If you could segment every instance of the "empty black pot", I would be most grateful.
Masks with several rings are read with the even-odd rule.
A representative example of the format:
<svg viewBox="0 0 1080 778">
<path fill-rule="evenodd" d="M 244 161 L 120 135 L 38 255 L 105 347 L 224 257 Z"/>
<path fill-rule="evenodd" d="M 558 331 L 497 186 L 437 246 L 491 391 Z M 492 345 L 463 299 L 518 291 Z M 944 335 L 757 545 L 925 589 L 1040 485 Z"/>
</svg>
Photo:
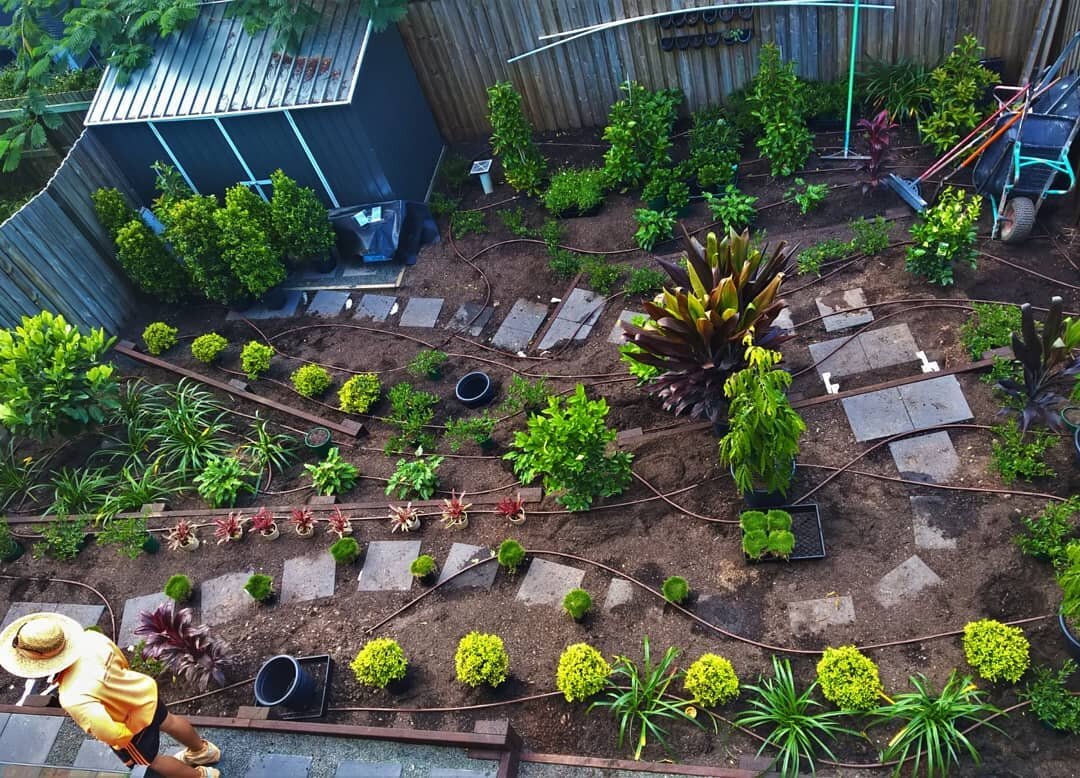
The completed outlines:
<svg viewBox="0 0 1080 778">
<path fill-rule="evenodd" d="M 469 408 L 476 408 L 489 404 L 494 397 L 494 386 L 490 377 L 482 371 L 476 371 L 467 374 L 460 379 L 455 388 L 455 398 Z"/>
<path fill-rule="evenodd" d="M 316 690 L 315 680 L 303 669 L 295 658 L 289 655 L 277 655 L 263 664 L 256 677 L 254 687 L 257 704 L 266 707 L 282 706 L 291 709 L 304 709 L 312 704 Z"/>
</svg>

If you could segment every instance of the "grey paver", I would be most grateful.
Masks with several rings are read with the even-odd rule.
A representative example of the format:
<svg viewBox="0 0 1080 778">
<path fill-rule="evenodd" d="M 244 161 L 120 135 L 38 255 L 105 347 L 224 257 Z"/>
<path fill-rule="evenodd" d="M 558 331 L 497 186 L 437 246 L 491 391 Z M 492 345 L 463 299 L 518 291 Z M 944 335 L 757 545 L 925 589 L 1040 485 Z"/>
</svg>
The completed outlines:
<svg viewBox="0 0 1080 778">
<path fill-rule="evenodd" d="M 484 328 L 491 319 L 494 313 L 494 306 L 483 307 L 481 302 L 466 302 L 459 307 L 450 321 L 446 325 L 447 329 L 456 332 L 466 332 L 473 337 L 479 337 Z"/>
<path fill-rule="evenodd" d="M 456 768 L 447 769 L 445 768 L 433 768 L 429 774 L 429 778 L 493 778 L 496 772 L 489 770 L 476 770 Z"/>
<path fill-rule="evenodd" d="M 842 405 L 857 441 L 862 442 L 914 430 L 914 426 L 903 402 L 898 388 L 890 388 L 842 399 Z"/>
<path fill-rule="evenodd" d="M 601 315 L 604 302 L 603 296 L 587 290 L 575 288 L 567 298 L 562 307 L 538 346 L 541 351 L 552 348 L 562 341 L 573 339 L 579 341 L 586 339 Z"/>
<path fill-rule="evenodd" d="M 943 549 L 956 549 L 957 541 L 955 537 L 949 537 L 935 525 L 935 518 L 941 516 L 947 509 L 946 503 L 942 498 L 930 496 L 911 496 L 910 500 L 913 513 L 913 527 L 915 544 L 917 548 L 936 550 Z"/>
<path fill-rule="evenodd" d="M 374 591 L 391 590 L 402 591 L 409 590 L 413 583 L 413 577 L 410 571 L 410 566 L 420 553 L 421 541 L 373 541 L 369 543 L 365 552 L 363 567 L 359 575 L 358 591 Z"/>
<path fill-rule="evenodd" d="M 787 603 L 790 626 L 793 633 L 819 632 L 831 626 L 838 626 L 852 623 L 856 620 L 852 598 L 848 596 L 841 596 Z"/>
<path fill-rule="evenodd" d="M 370 319 L 376 322 L 385 322 L 397 300 L 396 296 L 373 294 L 364 294 L 360 299 L 358 306 L 353 319 Z"/>
<path fill-rule="evenodd" d="M 11 714 L 7 713 L 0 713 L 0 732 L 1 734 L 9 719 Z"/>
<path fill-rule="evenodd" d="M 121 647 L 125 647 L 136 644 L 139 639 L 133 632 L 139 624 L 139 615 L 144 612 L 152 611 L 160 605 L 171 601 L 161 591 L 125 600 L 117 642 Z"/>
<path fill-rule="evenodd" d="M 584 577 L 584 570 L 540 559 L 533 559 L 516 595 L 516 599 L 527 605 L 550 605 L 561 606 L 564 597 L 570 590 L 580 587 Z"/>
<path fill-rule="evenodd" d="M 262 305 L 257 305 L 247 309 L 239 311 L 230 310 L 226 317 L 228 321 L 244 319 L 263 320 L 293 317 L 295 315 L 302 299 L 302 292 L 298 290 L 287 290 L 285 294 L 285 303 L 281 308 L 272 309 Z"/>
<path fill-rule="evenodd" d="M 915 364 L 918 360 L 914 353 L 919 350 L 907 324 L 900 324 L 870 330 L 860 333 L 858 337 L 872 370 L 910 362 Z"/>
<path fill-rule="evenodd" d="M 862 325 L 873 321 L 873 313 L 868 309 L 862 308 L 867 302 L 862 288 L 856 288 L 831 293 L 817 299 L 816 303 L 820 314 L 825 317 L 823 321 L 826 331 L 831 332 Z M 834 310 L 857 309 L 834 315 L 830 315 Z"/>
<path fill-rule="evenodd" d="M 306 311 L 310 315 L 325 317 L 332 317 L 337 315 L 342 311 L 350 293 L 346 291 L 323 290 L 315 293 Z"/>
<path fill-rule="evenodd" d="M 883 607 L 892 607 L 913 598 L 924 590 L 942 583 L 941 578 L 916 555 L 914 555 L 883 576 L 874 590 L 874 597 Z"/>
<path fill-rule="evenodd" d="M 0 763 L 44 764 L 60 729 L 65 721 L 65 717 L 21 714 L 12 714 L 0 735 Z"/>
<path fill-rule="evenodd" d="M 60 603 L 55 606 L 55 612 L 68 616 L 78 622 L 85 627 L 96 626 L 105 610 L 104 605 L 88 605 L 80 604 Z"/>
<path fill-rule="evenodd" d="M 483 559 L 490 558 L 492 554 L 491 550 L 486 547 L 454 542 L 441 569 L 439 580 L 440 583 L 474 562 Z M 446 584 L 442 589 L 479 588 L 490 589 L 494 581 L 499 565 L 493 561 L 469 571 Z"/>
<path fill-rule="evenodd" d="M 337 566 L 336 562 L 330 554 L 323 550 L 315 553 L 286 560 L 283 567 L 280 589 L 280 598 L 282 603 L 297 602 L 329 597 L 334 594 Z"/>
<path fill-rule="evenodd" d="M 643 312 L 624 309 L 620 314 L 608 337 L 608 342 L 615 344 L 620 345 L 626 342 L 626 338 L 624 332 L 622 325 L 621 327 L 622 322 L 631 322 L 635 316 L 643 316 Z"/>
<path fill-rule="evenodd" d="M 966 401 L 959 383 L 954 375 L 949 375 L 899 387 L 899 391 L 915 429 L 921 429 L 934 426 L 965 421 L 972 418 L 972 413 Z"/>
<path fill-rule="evenodd" d="M 634 593 L 634 585 L 626 579 L 618 578 L 613 578 L 610 583 L 603 605 L 604 611 L 610 611 L 624 605 L 628 605 L 633 601 Z"/>
<path fill-rule="evenodd" d="M 43 603 L 33 602 L 17 601 L 12 602 L 3 621 L 0 625 L 0 629 L 6 628 L 11 623 L 17 619 L 32 613 L 41 612 L 53 612 L 59 603 Z"/>
<path fill-rule="evenodd" d="M 399 325 L 403 327 L 428 328 L 434 328 L 444 303 L 443 298 L 430 298 L 416 297 L 409 299 L 399 321 Z"/>
<path fill-rule="evenodd" d="M 526 348 L 547 316 L 548 308 L 546 304 L 519 298 L 514 304 L 492 339 L 492 345 L 498 348 L 517 352 Z"/>
<path fill-rule="evenodd" d="M 832 379 L 868 372 L 871 366 L 859 339 L 854 336 L 846 336 L 818 343 L 809 344 L 810 354 L 815 363 L 815 368 L 819 374 L 830 373 Z"/>
<path fill-rule="evenodd" d="M 402 766 L 396 763 L 382 762 L 376 763 L 348 760 L 340 763 L 337 768 L 334 778 L 401 778 L 402 772 Z"/>
<path fill-rule="evenodd" d="M 72 766 L 79 768 L 95 770 L 126 770 L 125 765 L 113 751 L 105 744 L 93 739 L 86 739 L 80 746 Z"/>
<path fill-rule="evenodd" d="M 309 772 L 313 758 L 309 756 L 274 754 L 259 754 L 253 758 L 245 774 L 245 778 L 306 778 Z"/>
<path fill-rule="evenodd" d="M 889 443 L 889 448 L 900 475 L 905 478 L 930 483 L 942 484 L 950 481 L 960 467 L 960 460 L 947 432 L 943 430 L 933 433 L 907 438 Z"/>
<path fill-rule="evenodd" d="M 204 624 L 212 625 L 222 623 L 241 617 L 255 607 L 255 601 L 242 589 L 253 571 L 226 574 L 203 582 L 200 588 L 200 599 Z"/>
<path fill-rule="evenodd" d="M 795 327 L 790 308 L 785 307 L 777 316 L 774 320 L 774 326 L 787 333 L 794 331 Z"/>
</svg>

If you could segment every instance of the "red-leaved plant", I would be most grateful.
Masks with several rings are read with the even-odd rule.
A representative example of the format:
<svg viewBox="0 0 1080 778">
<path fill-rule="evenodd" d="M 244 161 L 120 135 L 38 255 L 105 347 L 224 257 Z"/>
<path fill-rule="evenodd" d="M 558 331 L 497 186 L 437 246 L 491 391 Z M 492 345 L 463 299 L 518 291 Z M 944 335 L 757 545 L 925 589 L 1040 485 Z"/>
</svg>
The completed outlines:
<svg viewBox="0 0 1080 778">
<path fill-rule="evenodd" d="M 208 626 L 193 624 L 193 610 L 186 608 L 175 610 L 173 603 L 163 603 L 152 611 L 141 613 L 134 633 L 145 641 L 144 654 L 162 661 L 171 673 L 193 683 L 205 691 L 213 684 L 225 686 L 225 669 L 229 662 L 225 645 L 220 641 L 210 636 Z"/>
<path fill-rule="evenodd" d="M 496 505 L 495 512 L 497 516 L 507 519 L 513 523 L 522 523 L 525 519 L 525 501 L 518 495 L 515 497 L 504 497 Z"/>
<path fill-rule="evenodd" d="M 344 514 L 341 509 L 335 507 L 328 518 L 328 524 L 327 531 L 332 534 L 336 535 L 340 540 L 344 535 L 352 533 L 351 518 Z"/>
<path fill-rule="evenodd" d="M 231 512 L 224 518 L 214 519 L 214 537 L 219 545 L 225 543 L 232 541 L 240 540 L 243 535 L 243 530 L 244 520 L 241 513 L 237 512 Z"/>
<path fill-rule="evenodd" d="M 297 532 L 301 534 L 310 534 L 314 528 L 315 520 L 311 510 L 307 508 L 297 508 L 292 510 L 290 518 L 293 525 Z"/>
<path fill-rule="evenodd" d="M 468 522 L 468 510 L 473 504 L 464 502 L 465 493 L 459 496 L 452 492 L 451 498 L 443 500 L 443 505 L 441 513 L 442 519 L 446 528 L 451 528 L 459 526 L 466 526 Z"/>
<path fill-rule="evenodd" d="M 175 526 L 168 531 L 167 538 L 169 548 L 174 551 L 189 545 L 195 537 L 195 528 L 187 519 L 180 519 Z"/>
<path fill-rule="evenodd" d="M 863 130 L 868 149 L 869 158 L 859 165 L 858 170 L 866 174 L 862 184 L 863 195 L 882 186 L 887 165 L 890 157 L 891 133 L 898 125 L 891 121 L 887 110 L 882 110 L 872 119 L 860 119 L 856 128 Z"/>
<path fill-rule="evenodd" d="M 273 514 L 267 508 L 262 507 L 251 517 L 251 531 L 266 534 L 272 533 L 276 526 Z"/>
</svg>

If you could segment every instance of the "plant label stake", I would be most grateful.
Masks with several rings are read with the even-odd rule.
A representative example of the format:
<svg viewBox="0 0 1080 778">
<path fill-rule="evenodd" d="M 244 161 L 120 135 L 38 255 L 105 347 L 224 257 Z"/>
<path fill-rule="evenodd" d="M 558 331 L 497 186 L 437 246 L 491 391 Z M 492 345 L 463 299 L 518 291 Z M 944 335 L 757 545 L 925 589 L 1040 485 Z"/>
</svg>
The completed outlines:
<svg viewBox="0 0 1080 778">
<path fill-rule="evenodd" d="M 935 361 L 929 361 L 924 351 L 919 351 L 915 354 L 921 362 L 921 369 L 923 373 L 939 372 L 939 364 Z"/>
<path fill-rule="evenodd" d="M 831 373 L 828 372 L 820 374 L 826 388 L 827 394 L 837 394 L 840 389 L 840 383 L 830 383 Z"/>
</svg>

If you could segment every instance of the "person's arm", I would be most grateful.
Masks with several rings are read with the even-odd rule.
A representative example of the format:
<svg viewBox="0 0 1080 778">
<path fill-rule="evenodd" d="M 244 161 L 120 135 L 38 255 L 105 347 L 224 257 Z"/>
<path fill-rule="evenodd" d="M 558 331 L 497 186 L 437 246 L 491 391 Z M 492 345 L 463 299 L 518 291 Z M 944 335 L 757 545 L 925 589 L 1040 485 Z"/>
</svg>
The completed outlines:
<svg viewBox="0 0 1080 778">
<path fill-rule="evenodd" d="M 88 699 L 65 709 L 78 726 L 96 739 L 114 748 L 124 748 L 132 741 L 133 733 L 124 724 L 113 721 L 102 704 Z"/>
</svg>

